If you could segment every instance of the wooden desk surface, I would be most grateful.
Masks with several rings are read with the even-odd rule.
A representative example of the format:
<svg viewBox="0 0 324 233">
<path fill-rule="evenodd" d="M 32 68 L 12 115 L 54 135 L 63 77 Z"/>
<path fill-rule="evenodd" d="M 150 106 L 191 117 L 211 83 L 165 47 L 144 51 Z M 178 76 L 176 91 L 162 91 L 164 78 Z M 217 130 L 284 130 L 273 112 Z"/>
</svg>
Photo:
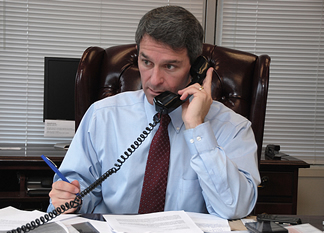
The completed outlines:
<svg viewBox="0 0 324 233">
<path fill-rule="evenodd" d="M 279 160 L 275 160 L 265 159 L 264 154 L 261 158 L 260 162 L 260 166 L 264 166 L 262 167 L 269 166 L 275 166 L 273 165 L 280 166 L 289 166 L 301 168 L 306 168 L 310 167 L 310 165 L 304 161 L 299 159 L 292 156 L 286 156 L 281 158 L 283 159 Z"/>
<path fill-rule="evenodd" d="M 302 224 L 304 224 L 308 223 L 320 230 L 323 231 L 324 231 L 323 220 L 324 222 L 324 215 L 318 215 L 320 216 L 314 215 L 283 215 L 286 216 L 291 216 L 300 218 L 302 222 Z M 246 230 L 246 229 L 241 220 L 232 220 L 234 221 L 229 221 L 229 225 L 230 225 L 232 231 L 241 231 Z M 256 218 L 257 217 L 253 216 L 246 217 L 250 219 L 256 220 Z"/>
</svg>

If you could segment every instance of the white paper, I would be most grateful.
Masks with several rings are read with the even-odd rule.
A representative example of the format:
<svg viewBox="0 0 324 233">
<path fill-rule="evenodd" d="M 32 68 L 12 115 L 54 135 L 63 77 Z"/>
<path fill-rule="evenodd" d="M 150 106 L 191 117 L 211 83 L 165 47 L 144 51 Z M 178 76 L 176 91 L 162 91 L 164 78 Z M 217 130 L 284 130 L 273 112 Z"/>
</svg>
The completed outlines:
<svg viewBox="0 0 324 233">
<path fill-rule="evenodd" d="M 75 121 L 67 120 L 45 120 L 45 126 L 44 133 L 44 137 L 73 137 L 75 133 Z"/>
<path fill-rule="evenodd" d="M 10 206 L 0 210 L 0 230 L 3 231 L 8 231 L 22 226 L 42 216 L 47 213 L 36 211 L 22 211 Z M 63 225 L 59 222 L 51 221 L 51 222 L 55 223 L 47 227 L 51 227 L 51 231 L 53 231 L 53 229 L 58 230 L 55 232 L 68 232 L 68 229 Z M 44 225 L 43 229 L 46 228 Z M 59 226 L 55 225 L 58 224 Z M 41 225 L 39 228 L 42 227 Z"/>
<path fill-rule="evenodd" d="M 73 224 L 85 222 L 89 222 L 100 232 L 109 233 L 113 233 L 108 223 L 103 221 L 92 220 L 80 217 L 76 214 L 62 214 L 51 220 L 46 224 L 39 227 L 32 231 L 36 233 L 41 232 L 54 232 L 59 233 L 64 232 L 75 233 L 79 232 L 74 228 L 72 226 Z M 16 228 L 31 222 L 38 218 L 45 215 L 47 213 L 35 210 L 36 211 L 26 211 L 17 209 L 13 207 L 9 206 L 0 210 L 0 231 L 8 231 Z"/>
<path fill-rule="evenodd" d="M 230 232 L 231 230 L 227 219 L 223 219 L 219 217 L 209 214 L 196 213 L 190 212 L 186 212 L 189 216 L 195 223 L 200 229 L 206 233 L 213 232 Z"/>
<path fill-rule="evenodd" d="M 308 223 L 305 224 L 295 225 L 285 227 L 287 230 L 288 228 L 289 233 L 322 233 L 322 231 L 316 228 Z"/>
<path fill-rule="evenodd" d="M 165 212 L 161 212 L 148 214 L 132 215 L 103 215 L 103 216 L 112 228 L 115 231 L 120 232 L 143 233 L 167 232 L 170 233 L 174 232 L 179 233 L 204 233 L 192 220 L 184 211 L 167 211 Z"/>
</svg>

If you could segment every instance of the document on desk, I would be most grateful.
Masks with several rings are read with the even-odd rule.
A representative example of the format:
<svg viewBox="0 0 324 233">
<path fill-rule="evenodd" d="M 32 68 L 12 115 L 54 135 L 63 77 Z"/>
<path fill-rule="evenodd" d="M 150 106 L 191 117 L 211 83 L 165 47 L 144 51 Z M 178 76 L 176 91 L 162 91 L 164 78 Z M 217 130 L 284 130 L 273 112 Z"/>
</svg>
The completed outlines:
<svg viewBox="0 0 324 233">
<path fill-rule="evenodd" d="M 80 217 L 76 214 L 61 214 L 47 223 L 38 227 L 31 232 L 36 233 L 41 233 L 45 232 L 58 233 L 79 233 L 73 226 L 79 223 L 91 224 L 98 232 L 110 233 L 109 226 L 107 222 L 101 221 L 91 220 Z M 11 206 L 0 209 L 0 233 L 4 233 L 11 230 L 15 229 L 45 215 L 45 212 L 35 211 L 26 211 L 17 209 Z"/>
<path fill-rule="evenodd" d="M 295 225 L 289 226 L 284 227 L 287 229 L 288 229 L 289 233 L 321 233 L 322 231 L 316 228 L 308 223 L 304 223 L 306 224 Z"/>
<path fill-rule="evenodd" d="M 197 213 L 191 212 L 186 212 L 189 216 L 201 230 L 206 233 L 215 232 L 230 232 L 231 230 L 230 226 L 227 219 L 223 219 L 214 215 L 208 214 Z"/>
<path fill-rule="evenodd" d="M 161 212 L 148 214 L 132 215 L 103 215 L 106 221 L 107 221 L 114 231 L 119 232 L 144 233 L 166 232 L 170 233 L 174 232 L 179 233 L 203 233 L 203 232 L 184 211 L 167 211 L 165 212 Z"/>
<path fill-rule="evenodd" d="M 9 231 L 13 229 L 15 229 L 33 221 L 37 218 L 41 217 L 45 214 L 44 212 L 36 211 L 27 211 L 19 210 L 13 207 L 8 206 L 10 207 L 8 207 L 1 209 L 0 210 L 0 232 L 4 232 Z M 47 232 L 64 233 L 68 232 L 68 230 L 64 225 L 59 222 L 54 222 L 53 220 L 53 222 L 43 225 L 39 227 L 36 230 L 32 231 L 36 233 L 39 232 Z"/>
</svg>

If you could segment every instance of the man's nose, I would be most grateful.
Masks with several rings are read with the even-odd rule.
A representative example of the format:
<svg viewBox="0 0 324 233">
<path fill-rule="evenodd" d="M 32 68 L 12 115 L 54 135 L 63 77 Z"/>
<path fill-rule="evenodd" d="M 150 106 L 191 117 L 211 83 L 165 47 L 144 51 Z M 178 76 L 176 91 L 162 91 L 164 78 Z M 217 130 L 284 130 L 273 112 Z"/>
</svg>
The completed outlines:
<svg viewBox="0 0 324 233">
<path fill-rule="evenodd" d="M 163 77 L 163 73 L 159 67 L 154 67 L 152 70 L 151 76 L 150 80 L 151 78 L 151 84 L 155 85 L 159 85 L 159 84 L 163 83 L 164 79 Z"/>
</svg>

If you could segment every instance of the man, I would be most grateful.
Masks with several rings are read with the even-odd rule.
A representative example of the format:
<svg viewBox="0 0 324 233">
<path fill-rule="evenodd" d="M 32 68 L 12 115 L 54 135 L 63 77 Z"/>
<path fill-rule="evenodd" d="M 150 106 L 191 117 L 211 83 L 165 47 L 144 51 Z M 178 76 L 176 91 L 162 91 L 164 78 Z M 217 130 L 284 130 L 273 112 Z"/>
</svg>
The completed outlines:
<svg viewBox="0 0 324 233">
<path fill-rule="evenodd" d="M 99 101 L 92 105 L 84 116 L 61 166 L 60 171 L 70 180 L 71 184 L 60 180 L 55 176 L 51 194 L 50 210 L 74 199 L 75 195 L 87 187 L 113 166 L 128 147 L 151 122 L 156 113 L 153 102 L 154 97 L 165 91 L 169 91 L 180 94 L 182 101 L 191 96 L 189 100 L 169 114 L 172 122 L 167 126 L 170 143 L 170 156 L 164 210 L 181 210 L 213 214 L 227 219 L 244 217 L 252 211 L 257 199 L 257 186 L 260 180 L 257 164 L 257 147 L 249 121 L 211 98 L 211 89 L 212 69 L 209 69 L 202 86 L 195 84 L 186 87 L 191 82 L 189 72 L 192 62 L 202 53 L 203 30 L 200 24 L 192 14 L 183 8 L 174 6 L 156 8 L 144 15 L 139 23 L 136 35 L 138 54 L 138 65 L 141 76 L 143 90 L 132 92 L 125 92 Z M 126 161 L 118 172 L 112 175 L 83 199 L 83 204 L 79 212 L 86 213 L 136 214 L 139 210 L 144 177 L 151 141 L 158 127 L 155 127 L 146 139 Z"/>
</svg>

